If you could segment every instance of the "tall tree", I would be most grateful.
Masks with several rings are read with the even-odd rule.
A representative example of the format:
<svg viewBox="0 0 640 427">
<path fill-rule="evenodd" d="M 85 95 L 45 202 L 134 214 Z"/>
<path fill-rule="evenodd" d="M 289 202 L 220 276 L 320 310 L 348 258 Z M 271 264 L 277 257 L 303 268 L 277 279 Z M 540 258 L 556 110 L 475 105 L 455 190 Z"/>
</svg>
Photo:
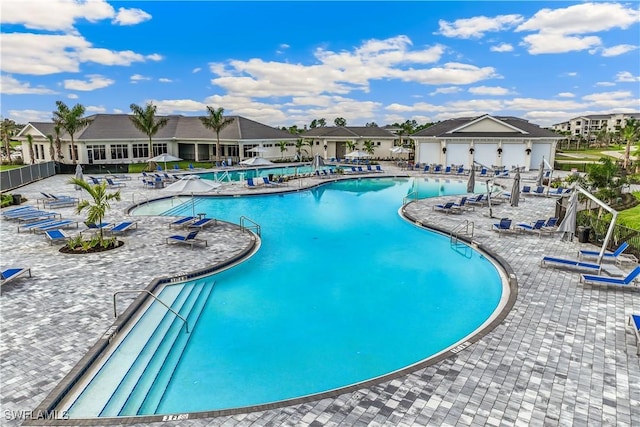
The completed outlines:
<svg viewBox="0 0 640 427">
<path fill-rule="evenodd" d="M 288 151 L 287 150 L 287 146 L 288 142 L 286 141 L 279 141 L 277 144 L 280 150 L 282 160 L 284 157 L 284 152 Z"/>
<path fill-rule="evenodd" d="M 157 107 L 152 102 L 148 102 L 144 108 L 141 107 L 135 104 L 131 104 L 130 107 L 133 115 L 129 117 L 134 126 L 148 137 L 148 143 L 149 157 L 154 157 L 152 139 L 157 133 L 161 129 L 167 125 L 169 119 L 166 117 L 156 117 Z"/>
<path fill-rule="evenodd" d="M 224 109 L 221 107 L 215 109 L 211 106 L 207 106 L 208 115 L 205 117 L 200 117 L 201 121 L 206 128 L 213 130 L 216 134 L 216 162 L 220 163 L 221 155 L 220 136 L 219 138 L 220 133 L 225 127 L 233 122 L 233 118 L 224 117 Z"/>
<path fill-rule="evenodd" d="M 58 160 L 60 162 L 63 158 L 62 149 L 60 135 L 61 137 L 61 128 L 58 124 L 54 125 L 55 141 L 56 152 Z"/>
<path fill-rule="evenodd" d="M 27 134 L 27 140 L 29 151 L 30 158 L 30 162 L 31 164 L 35 164 L 35 156 L 33 142 L 33 137 L 31 134 Z"/>
<path fill-rule="evenodd" d="M 347 120 L 341 117 L 337 117 L 339 118 L 335 118 L 334 121 L 335 126 L 342 127 L 346 126 L 347 124 Z"/>
<path fill-rule="evenodd" d="M 69 183 L 77 186 L 83 189 L 88 193 L 92 200 L 84 199 L 79 202 L 76 211 L 79 215 L 86 207 L 87 211 L 87 223 L 97 224 L 101 224 L 106 212 L 110 207 L 110 200 L 121 200 L 120 190 L 114 193 L 109 193 L 106 180 L 99 184 L 90 184 L 82 179 L 74 178 L 69 179 Z M 103 228 L 98 228 L 99 236 L 99 242 L 102 246 L 104 239 L 103 232 Z"/>
<path fill-rule="evenodd" d="M 624 154 L 623 168 L 626 169 L 628 168 L 630 161 L 630 151 L 632 143 L 637 140 L 640 135 L 640 121 L 632 118 L 627 118 L 624 128 L 622 129 L 622 133 L 623 137 L 626 142 L 625 155 Z"/>
<path fill-rule="evenodd" d="M 308 154 L 306 150 L 307 149 L 302 148 L 306 145 L 302 138 L 300 138 L 296 140 L 295 146 L 296 152 L 298 158 L 298 162 L 302 160 L 302 154 L 301 154 L 303 151 Z"/>
<path fill-rule="evenodd" d="M 370 155 L 373 155 L 375 151 L 375 146 L 373 141 L 369 139 L 363 141 L 363 151 Z"/>
<path fill-rule="evenodd" d="M 52 135 L 50 134 L 49 134 L 46 136 L 50 143 L 49 146 L 49 154 L 53 162 L 55 159 L 55 152 L 54 139 Z"/>
<path fill-rule="evenodd" d="M 309 146 L 310 150 L 310 154 L 313 158 L 314 152 L 313 154 L 314 141 L 313 139 L 309 139 L 304 142 L 305 144 L 305 145 Z"/>
<path fill-rule="evenodd" d="M 8 160 L 10 160 L 11 147 L 10 146 L 10 139 L 15 135 L 17 128 L 17 124 L 13 120 L 5 118 L 0 123 L 0 130 L 2 139 L 4 146 L 5 154 Z"/>
<path fill-rule="evenodd" d="M 87 126 L 91 121 L 91 119 L 83 117 L 86 111 L 84 106 L 80 104 L 76 104 L 74 107 L 70 108 L 62 101 L 56 101 L 57 111 L 53 112 L 53 122 L 69 134 L 71 142 L 71 159 L 74 164 L 77 163 L 75 144 L 74 139 L 75 133 Z"/>
</svg>

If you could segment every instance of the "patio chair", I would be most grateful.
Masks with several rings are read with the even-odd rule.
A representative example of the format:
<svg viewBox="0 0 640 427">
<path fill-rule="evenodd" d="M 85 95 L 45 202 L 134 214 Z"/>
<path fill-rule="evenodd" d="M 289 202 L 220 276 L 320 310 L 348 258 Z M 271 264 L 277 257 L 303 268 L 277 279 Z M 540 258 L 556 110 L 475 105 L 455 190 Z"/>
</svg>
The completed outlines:
<svg viewBox="0 0 640 427">
<path fill-rule="evenodd" d="M 382 168 L 381 169 L 381 165 L 376 165 L 375 170 L 375 172 L 378 172 L 383 173 L 384 172 Z"/>
<path fill-rule="evenodd" d="M 254 182 L 253 178 L 247 178 L 245 186 L 250 189 L 257 189 L 259 186 Z"/>
<path fill-rule="evenodd" d="M 40 232 L 44 232 L 50 230 L 71 227 L 69 226 L 75 225 L 76 228 L 78 228 L 78 222 L 71 220 L 59 220 L 52 223 L 43 224 L 39 226 L 31 228 L 30 231 L 35 233 Z"/>
<path fill-rule="evenodd" d="M 581 274 L 580 280 L 583 284 L 596 285 L 600 285 L 610 287 L 617 287 L 640 290 L 640 284 L 638 284 L 636 280 L 640 275 L 640 264 L 624 278 L 617 278 L 594 275 Z"/>
<path fill-rule="evenodd" d="M 522 187 L 521 194 L 531 194 L 531 187 L 528 185 L 526 185 Z"/>
<path fill-rule="evenodd" d="M 542 186 L 537 186 L 536 189 L 531 191 L 531 194 L 538 195 L 544 195 L 544 187 Z"/>
<path fill-rule="evenodd" d="M 460 209 L 456 206 L 455 207 L 455 202 L 448 202 L 444 204 L 438 204 L 433 207 L 434 212 L 435 211 L 442 211 L 446 213 L 446 214 L 455 213 L 460 213 Z"/>
<path fill-rule="evenodd" d="M 186 216 L 188 217 L 183 217 L 178 219 L 174 221 L 169 224 L 169 228 L 176 227 L 184 227 L 193 222 L 197 220 L 197 218 L 192 216 Z"/>
<path fill-rule="evenodd" d="M 430 171 L 430 165 L 426 164 L 423 169 L 422 172 L 423 173 L 429 173 Z"/>
<path fill-rule="evenodd" d="M 133 221 L 125 221 L 119 223 L 115 225 L 109 230 L 111 234 L 125 233 L 130 230 L 136 228 L 137 228 L 137 222 Z"/>
<path fill-rule="evenodd" d="M 603 255 L 603 260 L 613 260 L 617 261 L 619 257 L 623 256 L 622 254 L 629 246 L 628 242 L 624 241 L 619 246 L 614 252 L 605 251 Z M 578 253 L 578 258 L 580 259 L 584 257 L 599 257 L 600 251 L 581 249 Z"/>
<path fill-rule="evenodd" d="M 51 230 L 45 230 L 44 233 L 51 246 L 53 243 L 66 242 L 71 238 L 71 237 L 64 232 L 64 230 L 60 229 L 53 229 Z"/>
<path fill-rule="evenodd" d="M 480 172 L 478 176 L 481 177 L 486 177 L 488 176 L 488 172 L 486 168 L 482 167 Z"/>
<path fill-rule="evenodd" d="M 456 175 L 464 175 L 466 174 L 464 168 L 465 167 L 459 167 L 456 172 Z"/>
<path fill-rule="evenodd" d="M 120 182 L 116 182 L 114 181 L 110 178 L 105 178 L 109 188 L 117 188 L 126 187 L 126 183 Z"/>
<path fill-rule="evenodd" d="M 514 230 L 511 228 L 512 222 L 512 220 L 508 218 L 502 218 L 499 223 L 494 223 L 492 226 L 492 230 L 497 231 L 500 235 L 504 232 L 509 232 Z"/>
<path fill-rule="evenodd" d="M 48 224 L 52 224 L 58 221 L 55 219 L 49 218 L 51 219 L 43 219 L 32 222 L 25 224 L 22 225 L 18 227 L 18 234 L 22 231 L 30 231 L 31 229 L 32 228 L 37 227 Z"/>
<path fill-rule="evenodd" d="M 451 174 L 452 170 L 451 166 L 446 166 L 444 172 L 444 174 Z"/>
<path fill-rule="evenodd" d="M 12 281 L 23 275 L 28 273 L 29 277 L 32 277 L 30 268 L 12 268 L 4 270 L 0 273 L 0 285 L 3 285 Z"/>
<path fill-rule="evenodd" d="M 636 339 L 637 351 L 637 355 L 640 355 L 640 314 L 630 314 L 628 318 L 628 325 L 631 326 L 634 332 Z"/>
<path fill-rule="evenodd" d="M 166 238 L 166 243 L 167 245 L 171 243 L 187 244 L 191 246 L 192 250 L 195 244 L 200 244 L 204 243 L 205 246 L 209 246 L 207 240 L 201 239 L 196 238 L 200 230 L 195 230 L 190 232 L 186 235 L 173 235 Z"/>
<path fill-rule="evenodd" d="M 483 206 L 485 203 L 485 195 L 486 194 L 482 193 L 468 198 L 467 197 L 466 204 L 473 205 Z"/>
<path fill-rule="evenodd" d="M 209 225 L 215 225 L 217 224 L 217 220 L 213 218 L 209 218 L 205 217 L 193 222 L 188 224 L 186 228 L 193 229 L 202 229 Z"/>
<path fill-rule="evenodd" d="M 458 202 L 454 204 L 458 209 L 463 210 L 475 210 L 475 207 L 467 204 L 468 197 L 467 196 L 463 196 Z"/>
<path fill-rule="evenodd" d="M 578 269 L 584 269 L 597 272 L 599 274 L 601 267 L 599 264 L 589 263 L 576 260 L 567 259 L 550 256 L 545 256 L 541 261 L 541 266 L 562 267 L 566 267 Z"/>
<path fill-rule="evenodd" d="M 439 174 L 442 173 L 442 166 L 440 165 L 436 165 L 433 171 L 433 173 Z"/>
<path fill-rule="evenodd" d="M 532 224 L 528 223 L 520 223 L 516 225 L 522 230 L 520 231 L 533 232 L 537 232 L 539 236 L 540 237 L 541 237 L 542 229 L 546 223 L 546 220 L 542 219 L 536 221 L 536 222 Z"/>
</svg>

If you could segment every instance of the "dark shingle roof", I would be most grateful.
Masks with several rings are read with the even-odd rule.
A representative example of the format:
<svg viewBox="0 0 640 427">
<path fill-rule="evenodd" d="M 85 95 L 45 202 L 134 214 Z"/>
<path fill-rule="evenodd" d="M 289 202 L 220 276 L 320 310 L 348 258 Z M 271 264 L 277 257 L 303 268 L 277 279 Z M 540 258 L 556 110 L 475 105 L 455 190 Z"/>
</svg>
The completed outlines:
<svg viewBox="0 0 640 427">
<path fill-rule="evenodd" d="M 373 137 L 382 138 L 396 138 L 395 134 L 383 128 L 377 127 L 356 127 L 350 126 L 348 127 L 320 127 L 311 129 L 301 134 L 301 137 L 309 138 L 310 137 L 323 137 L 346 138 L 357 138 L 368 137 L 375 138 Z"/>
<path fill-rule="evenodd" d="M 546 138 L 550 137 L 559 138 L 558 134 L 546 129 L 542 128 L 523 119 L 509 116 L 492 116 L 484 115 L 477 117 L 467 117 L 450 119 L 436 124 L 411 135 L 413 137 L 440 137 L 455 138 L 492 137 L 499 138 L 522 137 L 530 137 Z M 483 117 L 491 117 L 517 129 L 507 131 L 473 132 L 450 132 Z M 522 130 L 524 133 L 517 131 Z"/>
</svg>

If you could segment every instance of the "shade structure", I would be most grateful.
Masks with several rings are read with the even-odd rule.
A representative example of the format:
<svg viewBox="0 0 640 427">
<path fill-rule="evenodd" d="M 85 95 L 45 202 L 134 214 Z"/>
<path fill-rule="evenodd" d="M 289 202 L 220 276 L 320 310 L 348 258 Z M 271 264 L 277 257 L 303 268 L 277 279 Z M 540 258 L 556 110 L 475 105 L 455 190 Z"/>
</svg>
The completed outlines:
<svg viewBox="0 0 640 427">
<path fill-rule="evenodd" d="M 467 193 L 474 193 L 475 191 L 475 169 L 476 168 L 472 167 L 471 168 L 467 184 Z"/>
<path fill-rule="evenodd" d="M 544 174 L 544 157 L 543 157 L 539 167 L 539 169 L 536 181 L 536 185 L 538 186 L 542 186 Z"/>
<path fill-rule="evenodd" d="M 161 191 L 174 192 L 182 192 L 191 194 L 196 193 L 201 193 L 210 191 L 220 186 L 222 184 L 209 180 L 204 180 L 196 175 L 187 175 L 166 187 Z"/>
<path fill-rule="evenodd" d="M 171 155 L 167 153 L 164 153 L 157 156 L 151 158 L 146 161 L 149 162 L 164 163 L 165 169 L 166 171 L 167 167 L 167 162 L 179 161 L 182 160 L 181 158 Z"/>
<path fill-rule="evenodd" d="M 323 166 L 325 166 L 325 164 L 323 159 L 319 154 L 315 154 L 312 162 L 312 166 L 314 170 L 318 170 Z"/>
<path fill-rule="evenodd" d="M 371 157 L 371 155 L 363 151 L 359 150 L 356 150 L 352 152 L 345 155 L 345 157 L 354 158 L 364 158 Z"/>
<path fill-rule="evenodd" d="M 564 218 L 558 227 L 558 232 L 561 232 L 561 240 L 572 240 L 576 230 L 576 222 L 578 202 L 578 196 L 577 191 L 573 191 L 569 199 L 568 206 Z"/>
<path fill-rule="evenodd" d="M 406 154 L 411 153 L 411 150 L 407 148 L 399 146 L 389 149 L 394 154 Z"/>
<path fill-rule="evenodd" d="M 261 146 L 257 146 L 252 148 L 246 151 L 256 153 L 264 153 L 268 151 L 269 150 Z"/>
<path fill-rule="evenodd" d="M 239 162 L 240 165 L 249 166 L 260 166 L 273 165 L 273 162 L 258 156 L 246 159 Z"/>
<path fill-rule="evenodd" d="M 510 203 L 512 207 L 517 207 L 518 205 L 519 200 L 520 196 L 520 171 L 517 167 L 512 187 L 512 190 L 510 196 Z"/>
<path fill-rule="evenodd" d="M 79 164 L 77 164 L 75 171 L 75 178 L 79 180 L 83 180 L 83 170 L 81 165 Z M 81 188 L 77 185 L 74 186 L 76 190 L 80 190 Z"/>
</svg>

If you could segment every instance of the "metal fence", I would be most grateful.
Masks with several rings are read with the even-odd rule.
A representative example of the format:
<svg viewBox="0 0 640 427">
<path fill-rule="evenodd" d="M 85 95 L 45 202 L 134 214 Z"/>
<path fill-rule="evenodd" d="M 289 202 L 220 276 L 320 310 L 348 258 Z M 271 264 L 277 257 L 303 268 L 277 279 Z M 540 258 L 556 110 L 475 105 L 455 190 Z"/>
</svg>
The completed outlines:
<svg viewBox="0 0 640 427">
<path fill-rule="evenodd" d="M 2 171 L 0 173 L 0 191 L 4 192 L 9 191 L 38 180 L 52 176 L 56 174 L 56 169 L 55 162 L 50 162 L 24 166 L 19 168 Z"/>
<path fill-rule="evenodd" d="M 603 242 L 610 224 L 610 219 L 600 219 L 596 217 L 597 212 L 589 213 L 589 211 L 583 211 L 578 213 L 576 222 L 577 226 L 589 227 L 589 241 L 593 243 L 600 244 Z M 608 243 L 607 250 L 614 251 L 621 243 L 625 241 L 629 244 L 629 248 L 624 252 L 633 254 L 640 259 L 640 230 L 630 228 L 616 224 L 613 233 L 612 237 Z"/>
</svg>

